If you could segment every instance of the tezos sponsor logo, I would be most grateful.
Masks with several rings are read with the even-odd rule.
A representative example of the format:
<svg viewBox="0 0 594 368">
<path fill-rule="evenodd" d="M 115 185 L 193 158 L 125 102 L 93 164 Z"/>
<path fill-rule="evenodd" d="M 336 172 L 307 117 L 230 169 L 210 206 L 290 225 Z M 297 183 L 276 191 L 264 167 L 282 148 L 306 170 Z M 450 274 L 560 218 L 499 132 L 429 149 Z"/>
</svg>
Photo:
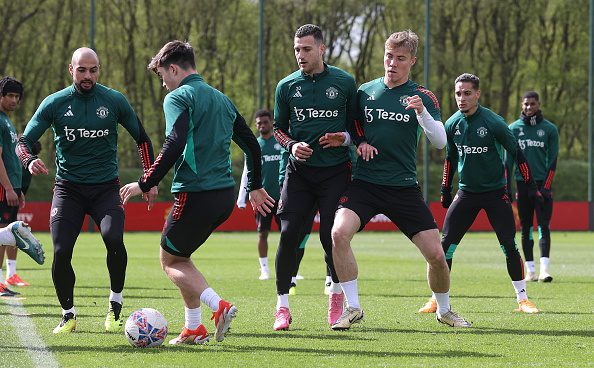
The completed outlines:
<svg viewBox="0 0 594 368">
<path fill-rule="evenodd" d="M 328 110 L 309 108 L 301 109 L 294 106 L 294 112 L 298 121 L 303 121 L 307 118 L 333 118 L 338 117 L 339 110 Z"/>
<path fill-rule="evenodd" d="M 406 114 L 387 111 L 384 109 L 379 108 L 373 109 L 374 108 L 369 108 L 365 106 L 364 109 L 366 120 L 367 123 L 371 123 L 374 119 L 378 119 L 399 122 L 410 122 L 410 115 Z"/>
<path fill-rule="evenodd" d="M 109 129 L 100 130 L 96 130 L 92 129 L 88 130 L 83 128 L 69 128 L 66 126 L 64 126 L 64 131 L 65 137 L 67 141 L 73 141 L 79 138 L 100 138 L 109 135 Z"/>
</svg>

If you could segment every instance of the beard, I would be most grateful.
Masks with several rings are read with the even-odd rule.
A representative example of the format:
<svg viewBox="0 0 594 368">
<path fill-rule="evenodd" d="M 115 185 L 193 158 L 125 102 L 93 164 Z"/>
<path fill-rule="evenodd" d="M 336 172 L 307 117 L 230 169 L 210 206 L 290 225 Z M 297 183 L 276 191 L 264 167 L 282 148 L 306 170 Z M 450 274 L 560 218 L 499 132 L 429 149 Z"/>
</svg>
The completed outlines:
<svg viewBox="0 0 594 368">
<path fill-rule="evenodd" d="M 75 86 L 78 91 L 82 93 L 88 93 L 92 91 L 96 83 L 89 80 L 83 80 L 75 84 Z M 83 87 L 83 83 L 90 83 L 90 87 Z"/>
</svg>

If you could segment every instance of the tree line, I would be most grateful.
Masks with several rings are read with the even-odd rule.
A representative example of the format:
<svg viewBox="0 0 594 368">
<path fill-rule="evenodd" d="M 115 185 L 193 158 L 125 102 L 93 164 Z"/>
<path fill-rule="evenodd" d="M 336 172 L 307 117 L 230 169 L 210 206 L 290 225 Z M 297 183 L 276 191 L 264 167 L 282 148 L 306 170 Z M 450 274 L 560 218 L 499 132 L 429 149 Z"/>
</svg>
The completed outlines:
<svg viewBox="0 0 594 368">
<path fill-rule="evenodd" d="M 410 28 L 421 38 L 417 64 L 413 68 L 412 79 L 423 84 L 424 46 L 429 40 L 430 66 L 429 87 L 437 96 L 441 104 L 444 122 L 456 109 L 453 94 L 453 79 L 463 72 L 472 72 L 481 78 L 481 102 L 512 122 L 519 116 L 521 95 L 529 89 L 540 93 L 544 115 L 558 125 L 561 139 L 560 160 L 587 159 L 587 140 L 588 0 L 431 0 L 431 32 L 425 35 L 425 0 L 393 0 L 362 2 L 357 0 L 265 0 L 264 29 L 264 108 L 273 108 L 275 87 L 279 80 L 297 68 L 292 49 L 294 31 L 304 23 L 316 23 L 324 29 L 328 63 L 341 67 L 352 73 L 360 84 L 383 74 L 383 43 L 392 32 Z M 96 0 L 94 46 L 100 57 L 101 71 L 99 82 L 124 92 L 136 110 L 158 151 L 164 140 L 164 119 L 161 107 L 166 92 L 157 77 L 146 69 L 148 62 L 165 42 L 175 39 L 187 40 L 196 48 L 197 68 L 206 81 L 229 96 L 250 123 L 258 107 L 258 59 L 259 5 L 257 0 L 181 0 L 168 2 L 157 0 Z M 91 2 L 80 0 L 0 0 L 0 74 L 19 78 L 25 84 L 25 96 L 13 119 L 18 131 L 22 131 L 43 97 L 72 83 L 67 68 L 73 51 L 78 47 L 90 45 L 91 25 Z M 133 141 L 123 133 L 119 151 L 120 166 L 138 168 L 138 160 Z M 53 163 L 52 134 L 44 134 L 43 141 L 45 162 Z M 443 152 L 431 150 L 431 160 L 438 163 L 443 159 Z M 234 149 L 235 167 L 241 167 L 239 150 Z"/>
</svg>

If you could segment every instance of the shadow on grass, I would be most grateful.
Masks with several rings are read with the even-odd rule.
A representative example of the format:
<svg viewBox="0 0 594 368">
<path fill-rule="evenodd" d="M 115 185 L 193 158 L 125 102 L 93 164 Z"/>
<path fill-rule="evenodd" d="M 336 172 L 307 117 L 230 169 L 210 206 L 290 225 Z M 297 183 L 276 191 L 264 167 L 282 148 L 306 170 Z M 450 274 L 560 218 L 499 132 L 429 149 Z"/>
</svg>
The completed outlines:
<svg viewBox="0 0 594 368">
<path fill-rule="evenodd" d="M 303 333 L 305 334 L 299 334 L 293 333 L 295 330 L 290 331 L 294 331 L 290 333 L 282 333 L 284 332 L 277 333 L 241 333 L 233 332 L 233 336 L 236 336 L 250 338 L 272 338 L 279 339 L 277 338 L 293 339 L 304 339 L 309 340 L 313 339 L 326 340 L 338 340 L 345 341 L 343 340 L 364 341 L 375 341 L 378 339 L 363 336 L 351 335 L 346 335 L 341 333 L 323 334 L 318 335 Z"/>
<path fill-rule="evenodd" d="M 433 330 L 429 331 L 423 330 L 389 328 L 372 328 L 361 330 L 378 333 L 398 333 L 409 334 L 413 333 L 436 334 L 460 334 L 483 335 L 515 335 L 520 334 L 525 335 L 554 336 L 558 337 L 565 336 L 588 337 L 594 337 L 594 331 L 586 330 L 539 330 L 517 329 L 478 327 L 475 324 L 472 328 Z"/>
<path fill-rule="evenodd" d="M 124 286 L 124 290 L 160 290 L 158 291 L 168 290 L 177 291 L 178 289 L 174 287 L 154 287 L 144 286 L 140 287 L 134 286 Z M 105 289 L 109 290 L 109 284 L 104 284 L 106 285 L 99 285 L 95 286 L 89 285 L 75 285 L 75 289 Z"/>
<path fill-rule="evenodd" d="M 123 354 L 161 354 L 167 352 L 171 352 L 178 351 L 212 353 L 220 354 L 222 352 L 250 354 L 256 352 L 260 352 L 267 353 L 272 352 L 293 354 L 298 353 L 319 356 L 327 356 L 329 353 L 326 348 L 302 348 L 294 347 L 231 345 L 213 344 L 202 346 L 177 345 L 173 347 L 163 347 L 148 349 L 138 349 L 131 347 L 117 346 L 107 347 L 103 346 L 91 347 L 86 347 L 67 345 L 55 345 L 49 344 L 48 348 L 53 353 L 89 352 L 106 353 L 114 353 L 120 356 Z M 448 358 L 463 358 L 467 357 L 476 358 L 498 358 L 503 355 L 489 354 L 473 351 L 462 351 L 448 350 L 437 353 L 422 352 L 390 351 L 374 351 L 353 349 L 355 350 L 332 350 L 332 355 L 343 356 L 360 357 L 364 356 L 372 358 L 403 357 Z M 23 347 L 8 346 L 3 348 L 3 352 L 17 352 L 30 350 L 29 348 Z"/>
</svg>

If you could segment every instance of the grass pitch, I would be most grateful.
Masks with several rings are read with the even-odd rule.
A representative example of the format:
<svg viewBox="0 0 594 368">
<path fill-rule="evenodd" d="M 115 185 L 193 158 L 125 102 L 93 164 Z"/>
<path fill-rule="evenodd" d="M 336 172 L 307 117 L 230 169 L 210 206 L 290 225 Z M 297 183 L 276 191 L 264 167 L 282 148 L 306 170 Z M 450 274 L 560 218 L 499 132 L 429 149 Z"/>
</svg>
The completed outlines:
<svg viewBox="0 0 594 368">
<path fill-rule="evenodd" d="M 475 324 L 471 329 L 454 329 L 436 322 L 433 315 L 420 315 L 415 313 L 431 293 L 425 279 L 425 264 L 418 250 L 401 233 L 358 233 L 353 245 L 359 263 L 361 302 L 367 319 L 346 332 L 331 331 L 327 324 L 327 297 L 323 295 L 324 269 L 321 247 L 315 233 L 310 238 L 300 272 L 306 278 L 298 283 L 298 294 L 290 299 L 293 321 L 290 331 L 273 332 L 272 327 L 276 298 L 274 280 L 259 281 L 255 233 L 217 233 L 192 257 L 213 287 L 222 297 L 234 302 L 240 311 L 223 343 L 211 342 L 204 346 L 168 346 L 167 341 L 179 333 L 183 325 L 184 311 L 179 293 L 160 268 L 158 258 L 160 233 L 126 233 L 125 238 L 129 257 L 123 311 L 127 315 L 139 307 L 152 307 L 162 312 L 168 321 L 170 334 L 163 347 L 143 350 L 131 347 L 123 335 L 103 332 L 109 289 L 104 247 L 98 234 L 80 234 L 72 261 L 76 272 L 75 303 L 78 321 L 77 332 L 68 336 L 53 336 L 52 331 L 62 316 L 51 279 L 51 242 L 48 234 L 38 234 L 49 254 L 44 266 L 38 266 L 23 254 L 19 255 L 18 273 L 33 286 L 17 289 L 25 298 L 22 302 L 36 328 L 36 332 L 62 367 L 178 367 L 207 365 L 212 367 L 301 367 L 474 366 L 530 366 L 535 367 L 594 366 L 594 235 L 590 233 L 553 233 L 551 272 L 555 279 L 552 284 L 528 283 L 528 295 L 543 312 L 536 315 L 515 314 L 515 295 L 505 267 L 504 257 L 493 233 L 473 233 L 466 236 L 454 256 L 451 294 L 453 308 Z M 0 300 L 0 350 L 2 367 L 35 367 L 30 355 L 37 347 L 23 345 L 15 327 L 19 318 L 4 300 Z M 270 234 L 269 260 L 273 266 L 278 234 Z M 203 305 L 203 322 L 210 332 L 214 332 L 209 309 Z"/>
</svg>

